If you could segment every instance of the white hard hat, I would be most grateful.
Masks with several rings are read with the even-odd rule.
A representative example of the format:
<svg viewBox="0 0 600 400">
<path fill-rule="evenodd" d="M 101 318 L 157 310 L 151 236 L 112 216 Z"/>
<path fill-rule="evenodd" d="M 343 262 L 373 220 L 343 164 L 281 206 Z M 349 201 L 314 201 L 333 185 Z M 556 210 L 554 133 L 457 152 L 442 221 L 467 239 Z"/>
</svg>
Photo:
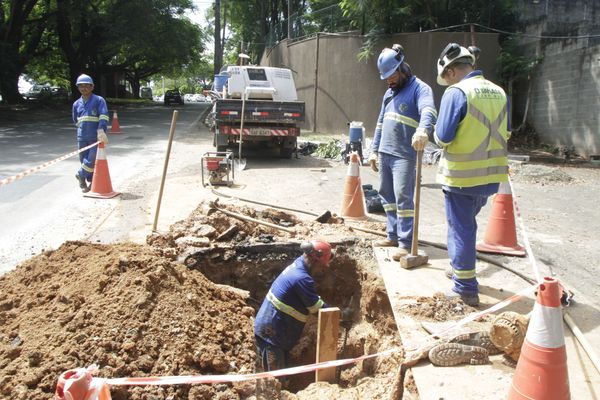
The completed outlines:
<svg viewBox="0 0 600 400">
<path fill-rule="evenodd" d="M 440 55 L 437 64 L 437 83 L 443 86 L 448 86 L 448 84 L 442 77 L 443 73 L 445 72 L 448 67 L 460 59 L 464 59 L 470 63 L 471 65 L 475 65 L 476 58 L 474 54 L 468 49 L 456 43 L 449 43 L 444 49 Z"/>
<path fill-rule="evenodd" d="M 90 76 L 85 74 L 81 74 L 77 79 L 76 81 L 76 85 L 85 84 L 89 84 L 93 85 L 94 84 L 93 80 Z"/>
</svg>

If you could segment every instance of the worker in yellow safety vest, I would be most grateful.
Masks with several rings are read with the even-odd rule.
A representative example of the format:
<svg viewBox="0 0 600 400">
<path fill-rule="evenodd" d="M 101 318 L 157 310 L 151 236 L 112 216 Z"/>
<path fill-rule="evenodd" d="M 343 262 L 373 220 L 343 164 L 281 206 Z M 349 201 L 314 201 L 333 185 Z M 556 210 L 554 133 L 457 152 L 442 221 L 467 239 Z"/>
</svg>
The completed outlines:
<svg viewBox="0 0 600 400">
<path fill-rule="evenodd" d="M 437 181 L 441 183 L 445 197 L 446 216 L 448 224 L 448 249 L 451 265 L 446 274 L 454 281 L 454 287 L 445 295 L 449 298 L 459 297 L 466 303 L 473 306 L 479 305 L 478 286 L 475 267 L 476 249 L 477 215 L 489 197 L 498 191 L 499 183 L 508 181 L 507 142 L 510 135 L 507 107 L 507 98 L 503 89 L 485 78 L 480 70 L 474 68 L 479 49 L 475 47 L 466 48 L 456 43 L 449 43 L 442 52 L 437 63 L 437 80 L 440 85 L 448 86 L 442 98 L 435 133 L 435 140 L 443 149 L 437 177 Z"/>
</svg>

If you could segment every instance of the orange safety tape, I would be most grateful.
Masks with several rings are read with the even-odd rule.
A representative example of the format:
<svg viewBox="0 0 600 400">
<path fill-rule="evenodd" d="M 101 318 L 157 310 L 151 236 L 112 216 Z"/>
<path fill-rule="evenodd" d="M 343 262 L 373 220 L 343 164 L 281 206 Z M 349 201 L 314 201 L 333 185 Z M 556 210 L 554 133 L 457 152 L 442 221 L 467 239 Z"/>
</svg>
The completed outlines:
<svg viewBox="0 0 600 400">
<path fill-rule="evenodd" d="M 97 142 L 85 147 L 50 161 L 38 166 L 31 168 L 20 173 L 16 175 L 0 180 L 0 186 L 6 185 L 11 183 L 33 173 L 37 172 L 50 166 L 80 153 L 86 150 L 99 144 L 101 142 L 97 140 Z"/>
<path fill-rule="evenodd" d="M 197 375 L 175 376 L 153 377 L 138 377 L 106 379 L 106 384 L 117 386 L 162 385 L 195 384 L 230 383 L 267 378 L 271 378 L 291 375 L 308 372 L 355 363 L 364 360 L 376 357 L 387 356 L 402 350 L 399 348 L 392 348 L 385 351 L 353 358 L 328 361 L 266 372 L 247 374 L 233 375 Z M 486 315 L 499 310 L 519 300 L 524 296 L 535 290 L 539 286 L 536 284 L 525 289 L 483 311 L 473 313 L 458 321 L 450 327 L 425 337 L 420 343 L 424 343 L 433 338 L 440 337 L 465 324 Z M 408 349 L 403 349 L 406 351 L 410 351 L 418 349 L 421 345 Z"/>
</svg>

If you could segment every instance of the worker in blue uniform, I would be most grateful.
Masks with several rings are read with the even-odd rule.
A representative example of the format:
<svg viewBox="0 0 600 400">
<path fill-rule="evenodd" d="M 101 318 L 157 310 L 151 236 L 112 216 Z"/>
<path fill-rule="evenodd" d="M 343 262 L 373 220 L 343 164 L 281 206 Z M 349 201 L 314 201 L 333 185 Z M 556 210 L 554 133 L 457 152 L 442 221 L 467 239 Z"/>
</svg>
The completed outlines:
<svg viewBox="0 0 600 400">
<path fill-rule="evenodd" d="M 396 44 L 391 48 L 384 48 L 378 59 L 378 67 L 381 79 L 387 81 L 388 89 L 384 95 L 373 139 L 369 163 L 374 171 L 379 172 L 380 178 L 379 193 L 387 219 L 386 226 L 386 239 L 374 242 L 374 246 L 397 247 L 391 257 L 397 261 L 411 250 L 414 213 L 414 200 L 416 153 L 412 146 L 413 136 L 418 133 L 426 143 L 433 131 L 433 126 L 436 122 L 437 116 L 431 87 L 412 74 L 410 67 L 404 60 L 404 52 L 401 45 Z"/>
<path fill-rule="evenodd" d="M 322 275 L 328 267 L 332 256 L 331 244 L 323 240 L 312 240 L 301 245 L 304 254 L 299 257 L 278 276 L 273 283 L 257 314 L 254 325 L 255 337 L 259 362 L 264 371 L 268 371 L 286 368 L 288 364 L 288 354 L 300 338 L 309 314 L 317 313 L 319 309 L 328 307 L 316 292 L 314 278 Z"/>
<path fill-rule="evenodd" d="M 454 287 L 445 295 L 449 298 L 460 298 L 467 304 L 474 306 L 479 305 L 478 284 L 476 277 L 476 239 L 477 227 L 476 216 L 486 203 L 489 196 L 497 193 L 500 182 L 508 182 L 507 141 L 510 137 L 506 95 L 503 89 L 484 78 L 481 71 L 474 68 L 479 49 L 472 47 L 467 48 L 451 42 L 441 53 L 437 66 L 438 73 L 437 80 L 440 85 L 449 86 L 442 97 L 438 121 L 435 130 L 435 140 L 443 148 L 437 178 L 443 189 L 448 227 L 448 250 L 451 267 L 446 273 L 454 281 Z"/>
<path fill-rule="evenodd" d="M 106 132 L 109 119 L 107 105 L 104 98 L 93 93 L 94 85 L 92 78 L 89 75 L 83 74 L 77 78 L 76 85 L 82 96 L 73 103 L 72 112 L 72 118 L 77 127 L 77 140 L 79 149 L 86 147 L 98 141 L 108 144 Z M 90 148 L 79 153 L 80 166 L 76 176 L 80 189 L 84 192 L 88 192 L 91 188 L 86 182 L 92 182 L 97 150 L 97 145 Z"/>
</svg>

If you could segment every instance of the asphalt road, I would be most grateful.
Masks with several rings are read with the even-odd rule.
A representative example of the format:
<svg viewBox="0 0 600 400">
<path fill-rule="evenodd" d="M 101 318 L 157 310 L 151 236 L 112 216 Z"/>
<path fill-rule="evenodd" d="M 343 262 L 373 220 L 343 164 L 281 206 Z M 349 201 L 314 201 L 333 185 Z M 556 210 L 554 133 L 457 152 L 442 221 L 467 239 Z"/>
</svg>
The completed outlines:
<svg viewBox="0 0 600 400">
<path fill-rule="evenodd" d="M 122 133 L 109 135 L 110 142 L 107 148 L 107 157 L 113 190 L 122 192 L 121 196 L 109 200 L 85 198 L 79 190 L 75 176 L 79 163 L 77 156 L 68 159 L 0 188 L 0 273 L 10 270 L 18 263 L 46 249 L 55 248 L 65 241 L 82 239 L 105 242 L 132 239 L 131 234 L 137 230 L 146 230 L 154 218 L 156 199 L 165 158 L 169 129 L 174 107 L 155 106 L 129 107 L 117 110 Z M 70 119 L 70 110 L 67 104 L 64 109 L 3 112 L 0 116 L 0 179 L 8 177 L 76 150 L 76 131 Z M 197 175 L 201 147 L 209 148 L 208 133 L 193 127 L 201 111 L 208 104 L 190 103 L 179 109 L 172 155 L 169 164 L 169 179 L 176 179 L 179 173 Z M 168 182 L 165 191 L 168 196 Z"/>
</svg>

